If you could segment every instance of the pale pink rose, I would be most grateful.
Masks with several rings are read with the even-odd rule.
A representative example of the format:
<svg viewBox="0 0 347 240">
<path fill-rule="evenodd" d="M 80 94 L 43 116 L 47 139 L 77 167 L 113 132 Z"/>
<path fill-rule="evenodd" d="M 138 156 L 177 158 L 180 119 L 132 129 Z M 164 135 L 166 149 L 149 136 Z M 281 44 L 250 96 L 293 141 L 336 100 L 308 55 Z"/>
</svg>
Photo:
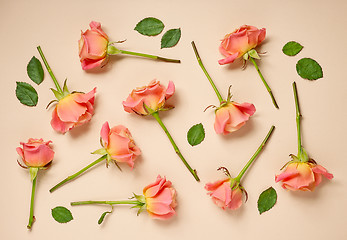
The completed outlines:
<svg viewBox="0 0 347 240">
<path fill-rule="evenodd" d="M 152 217 L 160 219 L 167 219 L 171 217 L 175 214 L 175 208 L 177 204 L 176 201 L 176 190 L 172 187 L 172 183 L 169 181 L 167 181 L 165 177 L 163 178 L 158 174 L 157 180 L 153 183 L 147 186 L 143 189 L 143 193 L 145 197 L 147 211 Z"/>
<path fill-rule="evenodd" d="M 244 25 L 231 33 L 226 35 L 222 41 L 219 50 L 226 58 L 219 60 L 219 64 L 222 65 L 226 64 L 231 63 L 236 59 L 241 57 L 250 50 L 254 48 L 262 42 L 265 38 L 266 32 L 266 28 L 259 29 L 253 26 Z"/>
<path fill-rule="evenodd" d="M 333 174 L 329 173 L 325 168 L 320 165 L 310 162 L 292 162 L 286 166 L 286 169 L 280 174 L 275 176 L 275 181 L 277 182 L 282 181 L 282 188 L 294 191 L 300 190 L 303 191 L 314 191 L 315 187 L 319 185 L 322 180 L 322 175 L 329 179 L 333 179 Z"/>
<path fill-rule="evenodd" d="M 224 210 L 227 208 L 234 210 L 239 208 L 242 204 L 242 197 L 243 193 L 239 186 L 238 185 L 235 189 L 231 189 L 235 186 L 231 186 L 231 179 L 229 178 L 225 178 L 227 179 L 217 181 L 213 183 L 207 183 L 204 188 L 208 191 L 208 195 L 210 195 L 213 201 L 216 205 Z"/>
<path fill-rule="evenodd" d="M 117 162 L 123 162 L 128 164 L 133 169 L 135 158 L 141 154 L 140 149 L 135 145 L 134 141 L 130 132 L 127 128 L 122 125 L 115 126 L 110 129 L 108 122 L 105 122 L 102 127 L 100 134 L 103 142 L 104 147 L 107 152 L 111 157 L 111 158 Z"/>
<path fill-rule="evenodd" d="M 90 121 L 94 112 L 94 101 L 96 89 L 95 87 L 93 90 L 86 94 L 77 92 L 69 94 L 63 98 L 59 100 L 52 114 L 51 126 L 58 132 L 65 133 L 75 127 L 81 125 Z"/>
<path fill-rule="evenodd" d="M 144 103 L 148 107 L 154 111 L 157 111 L 164 107 L 166 100 L 170 98 L 174 94 L 175 90 L 175 86 L 173 82 L 169 81 L 168 87 L 166 88 L 162 85 L 161 85 L 159 81 L 154 80 L 149 83 L 149 85 L 134 89 L 125 101 L 123 101 L 123 106 L 125 111 L 131 113 L 133 112 L 142 115 L 147 115 L 149 114 L 144 107 Z"/>
<path fill-rule="evenodd" d="M 230 102 L 216 110 L 215 115 L 215 119 L 214 128 L 216 133 L 225 135 L 229 133 L 233 132 L 241 128 L 246 122 L 249 118 L 251 116 L 255 113 L 256 110 L 253 104 L 248 103 L 244 103 L 240 104 L 236 102 Z"/>
<path fill-rule="evenodd" d="M 16 148 L 17 153 L 19 154 L 21 158 L 21 162 L 23 162 L 25 166 L 22 167 L 36 167 L 41 168 L 47 166 L 52 161 L 54 156 L 54 152 L 49 145 L 52 141 L 50 141 L 44 142 L 42 138 L 40 139 L 36 139 L 30 138 L 27 143 L 22 143 L 24 142 L 19 143 L 24 147 L 22 148 L 20 147 Z M 21 166 L 20 162 L 18 162 Z"/>
<path fill-rule="evenodd" d="M 83 70 L 86 70 L 94 68 L 104 64 L 107 60 L 107 50 L 109 39 L 105 32 L 101 28 L 101 23 L 93 21 L 89 24 L 91 29 L 81 33 L 81 38 L 79 41 L 79 55 L 81 64 Z"/>
</svg>

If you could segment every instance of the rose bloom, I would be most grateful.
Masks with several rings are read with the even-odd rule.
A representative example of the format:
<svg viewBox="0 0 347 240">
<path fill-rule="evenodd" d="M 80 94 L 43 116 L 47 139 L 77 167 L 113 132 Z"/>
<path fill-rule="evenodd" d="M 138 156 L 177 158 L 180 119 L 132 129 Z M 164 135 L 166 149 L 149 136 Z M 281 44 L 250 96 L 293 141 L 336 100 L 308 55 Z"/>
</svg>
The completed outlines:
<svg viewBox="0 0 347 240">
<path fill-rule="evenodd" d="M 93 90 L 86 94 L 77 92 L 69 94 L 63 98 L 59 100 L 52 114 L 51 126 L 58 132 L 65 133 L 73 128 L 84 124 L 90 121 L 94 112 L 94 101 L 96 89 L 95 87 Z"/>
<path fill-rule="evenodd" d="M 147 115 L 149 114 L 144 107 L 144 103 L 148 107 L 155 111 L 159 110 L 165 106 L 166 100 L 170 98 L 174 94 L 175 90 L 175 86 L 173 82 L 169 81 L 168 87 L 166 88 L 162 85 L 161 85 L 159 81 L 154 80 L 149 83 L 149 85 L 134 89 L 125 101 L 123 101 L 123 106 L 125 111 L 130 113 L 134 112 L 141 115 Z"/>
<path fill-rule="evenodd" d="M 219 50 L 226 58 L 222 59 L 218 61 L 220 65 L 231 63 L 236 59 L 241 57 L 250 50 L 254 48 L 262 42 L 265 38 L 266 32 L 266 28 L 259 29 L 253 26 L 244 25 L 231 33 L 226 35 L 222 41 Z"/>
<path fill-rule="evenodd" d="M 107 60 L 108 37 L 105 32 L 101 29 L 101 23 L 93 21 L 89 24 L 91 29 L 81 33 L 81 38 L 79 41 L 79 55 L 81 64 L 83 70 L 86 70 L 94 68 L 104 64 Z"/>
<path fill-rule="evenodd" d="M 217 134 L 221 134 L 225 135 L 229 133 L 233 132 L 241 128 L 246 122 L 249 118 L 251 116 L 255 113 L 256 110 L 253 104 L 248 103 L 244 103 L 240 104 L 236 102 L 230 102 L 225 105 L 219 108 L 215 112 L 216 116 L 215 117 L 214 129 Z"/>
<path fill-rule="evenodd" d="M 209 190 L 208 195 L 210 195 L 213 201 L 216 205 L 224 210 L 227 208 L 234 210 L 239 208 L 242 204 L 242 195 L 243 193 L 239 186 L 234 189 L 232 189 L 231 183 L 231 179 L 229 178 L 225 178 L 227 179 L 217 181 L 213 183 L 206 183 L 205 188 L 208 192 Z"/>
<path fill-rule="evenodd" d="M 153 183 L 147 186 L 143 189 L 143 193 L 145 197 L 147 211 L 152 217 L 160 219 L 167 219 L 171 217 L 175 214 L 175 208 L 177 204 L 176 201 L 176 192 L 172 185 L 171 181 L 167 181 L 165 177 L 163 178 L 158 174 L 157 180 Z"/>
<path fill-rule="evenodd" d="M 19 161 L 18 163 L 23 167 L 36 167 L 41 168 L 46 166 L 52 162 L 54 156 L 54 152 L 49 145 L 52 141 L 50 141 L 44 142 L 42 138 L 40 139 L 36 139 L 30 138 L 27 143 L 22 143 L 24 142 L 19 143 L 24 147 L 20 147 L 16 148 L 17 153 L 20 155 L 21 159 L 25 166 L 21 165 Z"/>
<path fill-rule="evenodd" d="M 303 191 L 313 191 L 315 187 L 319 185 L 322 180 L 322 175 L 329 179 L 333 179 L 333 174 L 329 173 L 324 167 L 313 162 L 292 162 L 286 166 L 286 169 L 280 174 L 275 176 L 275 181 L 277 182 L 282 181 L 282 188 L 294 191 L 300 190 Z"/>
<path fill-rule="evenodd" d="M 135 158 L 141 154 L 140 149 L 135 145 L 134 141 L 130 132 L 127 128 L 122 125 L 116 126 L 110 129 L 108 122 L 105 122 L 102 127 L 101 132 L 101 138 L 103 142 L 105 148 L 107 152 L 111 157 L 114 160 L 118 162 L 124 162 L 128 164 L 133 169 Z"/>
</svg>

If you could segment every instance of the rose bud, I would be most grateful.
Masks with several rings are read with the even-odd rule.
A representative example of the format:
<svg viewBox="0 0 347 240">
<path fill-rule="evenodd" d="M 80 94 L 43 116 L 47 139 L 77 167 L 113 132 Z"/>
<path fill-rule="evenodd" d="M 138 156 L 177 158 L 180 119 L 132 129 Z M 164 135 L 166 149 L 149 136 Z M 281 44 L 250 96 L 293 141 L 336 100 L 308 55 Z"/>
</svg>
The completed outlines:
<svg viewBox="0 0 347 240">
<path fill-rule="evenodd" d="M 89 24 L 91 29 L 81 33 L 81 38 L 79 41 L 79 55 L 81 64 L 83 70 L 87 70 L 104 64 L 107 60 L 107 53 L 108 41 L 109 43 L 108 37 L 105 32 L 101 28 L 101 24 L 97 22 L 93 21 Z"/>
</svg>

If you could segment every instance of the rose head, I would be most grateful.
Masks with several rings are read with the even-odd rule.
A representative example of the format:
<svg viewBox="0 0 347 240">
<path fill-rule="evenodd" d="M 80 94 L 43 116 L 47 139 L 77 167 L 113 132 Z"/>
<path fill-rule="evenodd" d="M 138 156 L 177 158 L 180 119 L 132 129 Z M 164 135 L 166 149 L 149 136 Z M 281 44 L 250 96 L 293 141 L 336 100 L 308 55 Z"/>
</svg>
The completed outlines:
<svg viewBox="0 0 347 240">
<path fill-rule="evenodd" d="M 133 169 L 135 158 L 141 154 L 140 149 L 135 145 L 134 141 L 130 132 L 127 128 L 121 125 L 116 126 L 110 129 L 108 122 L 105 122 L 102 127 L 101 132 L 101 137 L 105 149 L 112 159 L 117 162 L 124 162 L 128 164 Z"/>
<path fill-rule="evenodd" d="M 125 111 L 130 113 L 134 112 L 140 115 L 147 115 L 149 114 L 144 105 L 145 105 L 154 111 L 159 111 L 164 108 L 167 99 L 168 99 L 174 94 L 175 90 L 175 86 L 173 82 L 169 81 L 168 87 L 166 88 L 162 85 L 161 85 L 159 81 L 154 80 L 149 83 L 149 85 L 134 89 L 125 101 L 123 101 L 123 106 Z"/>
<path fill-rule="evenodd" d="M 261 43 L 265 38 L 266 32 L 266 28 L 259 29 L 253 26 L 244 25 L 231 33 L 226 35 L 222 41 L 219 50 L 226 58 L 222 59 L 218 61 L 220 65 L 231 63 L 236 59 L 242 57 L 246 53 Z"/>
<path fill-rule="evenodd" d="M 225 178 L 227 179 L 217 181 L 213 183 L 207 183 L 204 188 L 208 191 L 208 195 L 210 195 L 213 201 L 216 205 L 224 210 L 227 208 L 234 210 L 239 208 L 242 204 L 242 197 L 243 191 L 237 183 L 237 186 L 231 186 L 231 179 L 229 178 Z"/>
<path fill-rule="evenodd" d="M 24 142 L 19 143 L 24 147 L 20 147 L 16 148 L 17 153 L 20 155 L 21 159 L 25 166 L 22 167 L 28 167 L 28 168 L 32 167 L 43 168 L 48 165 L 52 161 L 54 156 L 54 152 L 49 145 L 52 141 L 50 141 L 44 142 L 43 139 L 36 139 L 30 138 L 27 143 L 22 143 Z M 18 163 L 22 166 L 19 162 Z"/>
<path fill-rule="evenodd" d="M 214 127 L 216 133 L 225 135 L 229 133 L 233 132 L 241 128 L 246 122 L 249 118 L 251 116 L 255 113 L 256 110 L 253 104 L 248 103 L 244 103 L 240 104 L 232 101 L 225 104 L 218 108 L 215 112 L 216 113 Z"/>
<path fill-rule="evenodd" d="M 91 29 L 81 33 L 81 38 L 79 41 L 79 56 L 83 71 L 84 70 L 92 69 L 101 65 L 107 61 L 107 53 L 108 41 L 109 43 L 108 37 L 105 32 L 101 29 L 101 23 L 92 21 L 89 25 Z"/>
<path fill-rule="evenodd" d="M 176 200 L 176 192 L 172 185 L 171 181 L 167 181 L 165 177 L 163 178 L 158 174 L 157 180 L 153 183 L 147 186 L 143 189 L 143 193 L 145 197 L 147 211 L 152 217 L 160 219 L 166 219 L 171 217 L 175 214 Z"/>
<path fill-rule="evenodd" d="M 93 90 L 86 94 L 77 92 L 69 94 L 59 100 L 52 114 L 51 126 L 58 132 L 65 133 L 75 127 L 83 124 L 90 121 L 94 112 L 94 101 L 96 89 L 95 87 Z"/>
<path fill-rule="evenodd" d="M 318 165 L 313 161 L 306 162 L 292 162 L 287 165 L 285 170 L 280 174 L 275 176 L 275 181 L 277 182 L 282 181 L 282 187 L 289 190 L 296 191 L 298 190 L 303 191 L 313 191 L 315 187 L 319 185 L 322 180 L 322 175 L 329 179 L 333 179 L 333 175 L 326 170 L 325 168 L 320 165 Z"/>
</svg>

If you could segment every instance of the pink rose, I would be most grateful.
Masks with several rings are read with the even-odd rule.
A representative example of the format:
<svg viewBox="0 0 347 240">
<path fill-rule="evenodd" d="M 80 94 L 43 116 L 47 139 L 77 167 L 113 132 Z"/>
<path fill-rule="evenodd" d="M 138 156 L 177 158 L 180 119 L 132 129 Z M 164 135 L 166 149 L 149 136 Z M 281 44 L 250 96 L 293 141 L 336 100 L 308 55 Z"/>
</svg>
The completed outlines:
<svg viewBox="0 0 347 240">
<path fill-rule="evenodd" d="M 121 125 L 116 126 L 110 129 L 108 122 L 105 122 L 102 127 L 101 132 L 101 137 L 105 149 L 112 159 L 118 162 L 124 162 L 128 164 L 133 169 L 135 158 L 141 154 L 140 149 L 135 145 L 134 141 L 130 132 L 127 128 Z"/>
<path fill-rule="evenodd" d="M 333 179 L 333 174 L 329 173 L 325 168 L 320 165 L 317 165 L 313 160 L 308 162 L 295 162 L 289 163 L 284 171 L 280 174 L 275 176 L 275 181 L 277 182 L 282 181 L 282 188 L 294 191 L 300 190 L 303 191 L 313 191 L 315 187 L 319 185 L 322 180 L 322 175 L 329 179 Z"/>
<path fill-rule="evenodd" d="M 162 109 L 165 104 L 167 99 L 168 99 L 174 94 L 175 90 L 175 86 L 173 82 L 169 81 L 168 87 L 166 88 L 162 85 L 161 85 L 159 81 L 154 80 L 149 83 L 149 85 L 134 89 L 125 101 L 123 101 L 123 106 L 125 111 L 130 113 L 134 112 L 141 115 L 147 115 L 149 114 L 144 107 L 144 103 L 148 107 L 154 111 L 158 111 Z"/>
<path fill-rule="evenodd" d="M 171 181 L 167 181 L 165 177 L 163 179 L 159 174 L 155 182 L 147 186 L 143 189 L 143 193 L 145 197 L 146 207 L 148 212 L 152 217 L 160 219 L 166 219 L 171 217 L 175 214 L 176 200 L 176 192 L 172 185 Z"/>
<path fill-rule="evenodd" d="M 77 92 L 69 94 L 58 101 L 58 102 L 52 114 L 51 126 L 58 132 L 65 133 L 73 128 L 84 124 L 90 121 L 94 112 L 94 101 L 96 89 L 95 87 L 93 90 L 86 94 Z"/>
<path fill-rule="evenodd" d="M 205 188 L 208 192 L 209 190 L 208 195 L 210 195 L 213 201 L 216 205 L 224 210 L 227 208 L 234 210 L 239 208 L 242 204 L 242 194 L 243 192 L 239 186 L 239 185 L 235 186 L 231 186 L 231 179 L 229 178 L 225 178 L 227 179 L 217 181 L 213 183 L 206 183 Z"/>
<path fill-rule="evenodd" d="M 101 29 L 101 23 L 92 21 L 89 25 L 91 29 L 81 33 L 81 38 L 79 41 L 79 55 L 81 64 L 83 70 L 85 70 L 100 66 L 107 61 L 107 53 L 108 41 L 109 43 L 108 37 L 105 32 Z"/>
<path fill-rule="evenodd" d="M 53 159 L 54 155 L 54 152 L 49 145 L 52 141 L 50 141 L 44 142 L 42 138 L 40 139 L 36 139 L 30 138 L 27 143 L 22 143 L 24 142 L 19 143 L 24 147 L 22 148 L 20 147 L 16 148 L 17 153 L 20 155 L 21 159 L 25 166 L 22 167 L 29 167 L 27 168 L 33 167 L 42 168 L 50 164 Z M 19 164 L 22 166 L 20 163 Z"/>
<path fill-rule="evenodd" d="M 244 25 L 231 33 L 226 35 L 222 41 L 219 50 L 226 58 L 219 60 L 219 64 L 222 65 L 226 64 L 231 63 L 236 59 L 242 57 L 246 53 L 257 46 L 265 39 L 266 32 L 266 28 L 259 29 L 253 26 Z"/>
<path fill-rule="evenodd" d="M 217 109 L 215 113 L 216 114 L 215 118 L 214 129 L 217 134 L 222 134 L 226 135 L 227 134 L 235 131 L 242 127 L 250 117 L 254 114 L 256 110 L 253 104 L 248 103 L 244 103 L 240 104 L 232 101 L 227 103 L 223 106 Z"/>
</svg>

